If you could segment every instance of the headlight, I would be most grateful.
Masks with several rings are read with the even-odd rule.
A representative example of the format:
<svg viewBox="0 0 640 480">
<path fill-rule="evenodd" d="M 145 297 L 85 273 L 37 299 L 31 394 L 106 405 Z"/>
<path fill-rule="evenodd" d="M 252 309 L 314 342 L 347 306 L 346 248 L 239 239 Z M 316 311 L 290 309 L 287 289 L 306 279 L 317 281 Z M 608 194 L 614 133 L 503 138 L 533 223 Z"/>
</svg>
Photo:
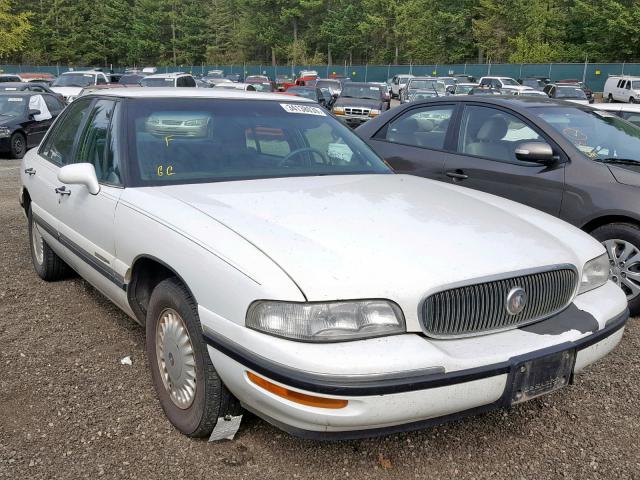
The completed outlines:
<svg viewBox="0 0 640 480">
<path fill-rule="evenodd" d="M 333 109 L 333 113 L 336 115 L 344 115 L 345 111 L 344 112 L 344 107 L 334 107 Z"/>
<path fill-rule="evenodd" d="M 371 109 L 369 113 L 369 117 L 375 117 L 381 114 L 381 111 L 378 109 Z"/>
<path fill-rule="evenodd" d="M 579 294 L 581 294 L 599 287 L 605 284 L 609 277 L 609 259 L 606 253 L 587 262 L 583 269 L 579 291 Z"/>
<path fill-rule="evenodd" d="M 10 136 L 11 134 L 11 129 L 10 129 L 7 127 L 0 127 L 0 138 L 6 138 Z"/>
<path fill-rule="evenodd" d="M 406 331 L 404 317 L 399 307 L 393 303 L 385 300 L 364 300 L 360 301 L 329 302 L 325 303 L 295 303 L 271 301 L 258 301 L 251 305 L 247 313 L 246 326 L 262 332 L 294 340 L 312 342 L 331 342 L 361 339 L 401 333 Z"/>
</svg>

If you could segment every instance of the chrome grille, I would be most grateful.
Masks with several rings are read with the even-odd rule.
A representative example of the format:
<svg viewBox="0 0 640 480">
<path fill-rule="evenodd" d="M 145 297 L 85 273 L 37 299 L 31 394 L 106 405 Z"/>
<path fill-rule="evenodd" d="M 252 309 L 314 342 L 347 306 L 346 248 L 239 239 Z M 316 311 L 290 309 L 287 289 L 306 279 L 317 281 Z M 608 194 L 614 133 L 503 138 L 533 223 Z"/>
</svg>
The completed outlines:
<svg viewBox="0 0 640 480">
<path fill-rule="evenodd" d="M 370 112 L 370 109 L 364 108 L 349 107 L 345 107 L 345 114 L 347 115 L 351 115 L 368 116 Z"/>
<path fill-rule="evenodd" d="M 464 337 L 523 326 L 548 317 L 564 309 L 571 301 L 576 288 L 577 274 L 573 268 L 562 268 L 548 271 L 517 276 L 509 278 L 464 286 L 436 293 L 428 297 L 423 305 L 422 313 L 424 329 L 427 335 L 437 338 Z M 515 315 L 508 314 L 506 306 L 507 295 L 514 287 L 520 287 L 525 290 L 528 298 L 523 310 Z"/>
</svg>

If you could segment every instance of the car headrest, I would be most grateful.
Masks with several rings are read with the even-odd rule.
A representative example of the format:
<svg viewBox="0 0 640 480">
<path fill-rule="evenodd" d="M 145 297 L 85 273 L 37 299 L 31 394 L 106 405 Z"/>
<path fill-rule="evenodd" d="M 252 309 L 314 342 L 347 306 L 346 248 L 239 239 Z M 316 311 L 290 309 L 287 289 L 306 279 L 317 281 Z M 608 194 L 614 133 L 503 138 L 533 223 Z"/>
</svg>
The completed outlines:
<svg viewBox="0 0 640 480">
<path fill-rule="evenodd" d="M 490 119 L 484 123 L 478 132 L 477 137 L 478 141 L 497 141 L 503 139 L 506 134 L 508 130 L 508 126 L 506 121 L 501 117 L 497 116 Z"/>
</svg>

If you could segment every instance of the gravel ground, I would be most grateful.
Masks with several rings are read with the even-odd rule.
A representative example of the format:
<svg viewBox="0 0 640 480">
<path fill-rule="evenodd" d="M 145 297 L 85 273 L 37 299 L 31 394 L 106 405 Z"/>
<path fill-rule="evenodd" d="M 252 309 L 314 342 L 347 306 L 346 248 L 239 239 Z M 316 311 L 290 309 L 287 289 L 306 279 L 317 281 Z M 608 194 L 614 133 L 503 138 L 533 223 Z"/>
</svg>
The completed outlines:
<svg viewBox="0 0 640 480">
<path fill-rule="evenodd" d="M 640 479 L 640 411 L 639 320 L 630 322 L 620 348 L 579 377 L 574 386 L 520 406 L 413 433 L 360 441 L 324 443 L 297 439 L 278 430 L 254 416 L 246 415 L 235 441 L 215 444 L 187 439 L 168 424 L 155 397 L 144 352 L 144 332 L 80 278 L 49 284 L 36 277 L 29 258 L 25 219 L 17 206 L 18 161 L 0 161 L 0 222 L 2 226 L 0 276 L 0 478 L 198 478 L 331 479 L 335 478 L 524 479 Z M 120 358 L 131 356 L 132 366 L 121 365 Z"/>
</svg>

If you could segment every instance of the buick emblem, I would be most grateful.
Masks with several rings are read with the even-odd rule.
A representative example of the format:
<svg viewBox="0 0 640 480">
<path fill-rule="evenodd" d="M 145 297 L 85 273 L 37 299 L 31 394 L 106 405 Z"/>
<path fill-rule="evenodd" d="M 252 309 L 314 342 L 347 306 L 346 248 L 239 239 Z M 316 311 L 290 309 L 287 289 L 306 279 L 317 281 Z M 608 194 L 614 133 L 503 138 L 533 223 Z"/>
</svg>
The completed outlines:
<svg viewBox="0 0 640 480">
<path fill-rule="evenodd" d="M 526 293 L 524 289 L 520 287 L 513 287 L 509 292 L 506 298 L 505 306 L 507 311 L 510 315 L 516 315 L 520 313 L 525 307 L 527 303 L 528 298 Z"/>
</svg>

